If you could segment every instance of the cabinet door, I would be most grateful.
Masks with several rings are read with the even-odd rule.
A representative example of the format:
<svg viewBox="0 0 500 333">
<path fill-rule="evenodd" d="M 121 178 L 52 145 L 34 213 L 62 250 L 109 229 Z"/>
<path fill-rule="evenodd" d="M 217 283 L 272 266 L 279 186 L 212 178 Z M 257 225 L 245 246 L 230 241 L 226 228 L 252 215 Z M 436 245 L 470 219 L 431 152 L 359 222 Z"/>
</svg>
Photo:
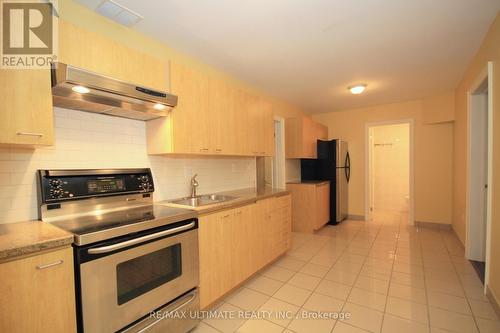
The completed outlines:
<svg viewBox="0 0 500 333">
<path fill-rule="evenodd" d="M 210 111 L 208 107 L 208 77 L 177 63 L 171 62 L 171 89 L 172 93 L 178 96 L 178 105 L 170 112 L 173 144 L 173 153 L 211 154 L 211 148 L 212 136 L 210 128 Z"/>
<path fill-rule="evenodd" d="M 260 144 L 263 152 L 265 156 L 274 156 L 275 152 L 275 139 L 274 120 L 274 116 L 272 106 L 270 103 L 263 101 L 261 102 L 262 108 L 261 119 L 263 126 L 262 140 Z"/>
<path fill-rule="evenodd" d="M 98 34 L 81 28 L 71 24 L 63 20 L 59 20 L 59 57 L 58 61 L 72 65 L 77 67 L 125 81 L 164 91 L 168 89 L 166 64 L 164 61 L 127 47 L 110 39 Z"/>
<path fill-rule="evenodd" d="M 50 145 L 54 143 L 54 132 L 51 85 L 50 71 L 42 69 L 13 70 L 0 69 L 0 90 L 1 94 L 0 103 L 0 143 L 5 144 L 38 145 Z"/>
<path fill-rule="evenodd" d="M 215 154 L 228 155 L 239 155 L 237 143 L 235 140 L 238 136 L 238 129 L 235 125 L 236 121 L 235 98 L 234 90 L 226 83 L 219 79 L 209 79 L 209 94 L 208 98 L 209 102 L 208 111 L 211 115 L 210 122 L 211 152 Z"/>
<path fill-rule="evenodd" d="M 232 234 L 231 227 L 231 214 L 226 212 L 213 214 L 199 217 L 199 238 L 200 298 L 201 308 L 204 308 L 212 303 L 232 288 L 233 278 L 229 268 L 230 258 L 231 238 Z"/>
<path fill-rule="evenodd" d="M 18 333 L 33 332 L 76 332 L 76 315 L 73 266 L 73 254 L 72 247 L 0 264 L 0 275 L 2 279 L 0 286 L 0 332 Z"/>
<path fill-rule="evenodd" d="M 252 255 L 253 243 L 249 236 L 252 226 L 253 226 L 251 205 L 247 205 L 233 210 L 232 229 L 231 227 L 232 234 L 231 269 L 234 277 L 233 286 L 238 285 L 256 271 L 252 266 Z"/>
<path fill-rule="evenodd" d="M 328 222 L 330 218 L 330 185 L 327 183 L 316 186 L 316 198 L 317 208 L 315 228 L 316 230 L 320 228 Z"/>
</svg>

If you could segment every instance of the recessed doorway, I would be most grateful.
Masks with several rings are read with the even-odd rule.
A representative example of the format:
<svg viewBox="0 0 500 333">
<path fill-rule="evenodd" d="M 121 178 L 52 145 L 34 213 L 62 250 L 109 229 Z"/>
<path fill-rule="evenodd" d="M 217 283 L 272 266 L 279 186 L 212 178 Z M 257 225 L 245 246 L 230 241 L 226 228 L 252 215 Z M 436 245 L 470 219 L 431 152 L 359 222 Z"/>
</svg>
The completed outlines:
<svg viewBox="0 0 500 333">
<path fill-rule="evenodd" d="M 412 181 L 413 177 L 412 158 L 412 121 L 401 121 L 393 123 L 367 124 L 367 160 L 366 212 L 367 220 L 389 224 L 413 224 L 413 186 Z"/>
<path fill-rule="evenodd" d="M 473 262 L 474 266 L 483 282 L 487 268 L 487 254 L 488 232 L 491 215 L 491 190 L 489 186 L 491 178 L 492 134 L 491 127 L 492 123 L 491 88 L 491 73 L 492 67 L 490 63 L 476 80 L 468 93 L 468 168 L 466 220 L 466 257 Z"/>
</svg>

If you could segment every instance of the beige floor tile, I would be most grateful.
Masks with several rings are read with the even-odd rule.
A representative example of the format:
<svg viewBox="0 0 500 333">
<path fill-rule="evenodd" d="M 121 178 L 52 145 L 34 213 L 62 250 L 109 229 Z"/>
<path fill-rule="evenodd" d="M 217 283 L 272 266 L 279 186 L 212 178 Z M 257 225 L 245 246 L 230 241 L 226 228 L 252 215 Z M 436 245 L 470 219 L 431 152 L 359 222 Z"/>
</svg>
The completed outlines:
<svg viewBox="0 0 500 333">
<path fill-rule="evenodd" d="M 481 333 L 496 333 L 500 332 L 500 323 L 499 321 L 495 321 L 479 318 L 478 317 L 477 322 L 478 326 Z"/>
<path fill-rule="evenodd" d="M 339 313 L 341 310 L 345 302 L 332 297 L 316 293 L 313 293 L 307 300 L 302 307 L 310 311 L 325 312 L 335 312 Z"/>
<path fill-rule="evenodd" d="M 426 291 L 423 289 L 415 288 L 408 286 L 395 283 L 391 283 L 389 290 L 389 296 L 400 298 L 419 303 L 426 304 L 427 302 Z"/>
<path fill-rule="evenodd" d="M 297 312 L 301 308 L 292 304 L 273 298 L 271 298 L 259 308 L 259 311 L 266 311 L 270 312 L 270 317 L 265 319 L 267 319 L 272 322 L 281 326 L 286 327 L 291 321 Z"/>
<path fill-rule="evenodd" d="M 332 281 L 326 280 L 322 280 L 315 290 L 315 292 L 336 298 L 340 300 L 346 300 L 352 287 Z"/>
<path fill-rule="evenodd" d="M 430 331 L 428 325 L 420 323 L 407 320 L 402 318 L 396 317 L 386 314 L 384 317 L 384 319 L 381 333 L 425 333 Z"/>
<path fill-rule="evenodd" d="M 359 276 L 353 287 L 366 290 L 383 294 L 387 294 L 388 292 L 389 285 L 389 281 L 381 280 L 375 278 L 363 276 Z"/>
<path fill-rule="evenodd" d="M 298 271 L 308 262 L 300 260 L 287 256 L 286 256 L 281 259 L 277 261 L 275 265 L 289 270 Z"/>
<path fill-rule="evenodd" d="M 224 313 L 229 312 L 235 317 L 231 318 L 213 318 L 204 320 L 204 322 L 210 326 L 215 328 L 220 331 L 224 333 L 232 333 L 238 329 L 246 320 L 238 317 L 236 313 L 243 310 L 230 304 L 225 303 L 215 310 Z"/>
<path fill-rule="evenodd" d="M 345 313 L 349 313 L 350 317 L 343 320 L 347 324 L 376 333 L 380 332 L 383 318 L 383 313 L 372 309 L 347 302 L 342 311 Z"/>
<path fill-rule="evenodd" d="M 395 262 L 393 266 L 393 271 L 400 272 L 408 274 L 424 276 L 424 271 L 422 266 L 409 264 L 399 262 Z"/>
<path fill-rule="evenodd" d="M 203 322 L 200 322 L 194 329 L 189 332 L 192 333 L 220 333 L 220 331 L 210 326 Z"/>
<path fill-rule="evenodd" d="M 358 275 L 336 269 L 332 269 L 325 275 L 324 279 L 325 279 L 351 286 L 355 283 L 356 280 Z"/>
<path fill-rule="evenodd" d="M 342 261 L 344 260 L 340 259 L 334 264 L 333 269 L 344 271 L 353 274 L 358 274 L 363 266 L 362 263 L 357 263 L 346 261 Z"/>
<path fill-rule="evenodd" d="M 484 289 L 482 284 L 480 285 L 475 284 L 473 285 L 463 285 L 464 291 L 465 289 L 466 298 L 471 299 L 488 302 L 489 301 L 488 297 L 484 294 Z"/>
<path fill-rule="evenodd" d="M 256 277 L 252 279 L 248 282 L 245 285 L 245 287 L 262 293 L 271 296 L 284 284 L 283 282 L 269 278 L 265 276 L 256 276 Z"/>
<path fill-rule="evenodd" d="M 297 287 L 289 284 L 286 284 L 280 288 L 273 296 L 273 297 L 289 303 L 293 304 L 297 306 L 302 306 L 306 300 L 312 292 L 308 290 Z"/>
<path fill-rule="evenodd" d="M 386 295 L 364 290 L 363 289 L 353 288 L 348 298 L 348 302 L 353 303 L 371 308 L 380 311 L 384 312 L 387 297 Z"/>
<path fill-rule="evenodd" d="M 321 278 L 323 278 L 329 270 L 331 268 L 328 266 L 319 265 L 311 263 L 307 264 L 301 268 L 300 272 L 306 274 L 314 276 Z"/>
<path fill-rule="evenodd" d="M 279 333 L 283 332 L 285 328 L 264 319 L 252 319 L 247 321 L 241 326 L 240 326 L 236 332 L 241 333 L 253 333 L 258 332 L 275 333 Z"/>
<path fill-rule="evenodd" d="M 287 269 L 274 265 L 263 271 L 261 275 L 278 280 L 284 282 L 288 281 L 296 272 L 291 270 Z"/>
<path fill-rule="evenodd" d="M 247 288 L 241 288 L 240 290 L 233 294 L 228 297 L 225 301 L 230 304 L 238 307 L 242 309 L 252 311 L 257 309 L 269 299 L 269 296 Z"/>
<path fill-rule="evenodd" d="M 489 302 L 485 302 L 471 299 L 469 299 L 469 303 L 472 309 L 472 311 L 475 317 L 492 320 L 499 320 L 499 319 L 491 304 Z"/>
<path fill-rule="evenodd" d="M 468 315 L 472 315 L 471 310 L 467 301 L 465 298 L 431 291 L 427 293 L 429 306 L 431 306 L 451 311 L 456 312 L 462 313 Z"/>
<path fill-rule="evenodd" d="M 365 333 L 370 332 L 365 330 L 364 330 L 338 321 L 337 322 L 332 333 Z"/>
<path fill-rule="evenodd" d="M 442 280 L 430 279 L 426 279 L 426 287 L 428 291 L 432 291 L 444 293 L 452 295 L 464 297 L 464 290 L 459 282 L 453 282 L 453 280 Z"/>
<path fill-rule="evenodd" d="M 288 282 L 289 284 L 294 285 L 301 288 L 311 290 L 311 291 L 315 289 L 320 282 L 321 280 L 320 278 L 306 274 L 301 273 L 299 272 L 294 275 Z"/>
<path fill-rule="evenodd" d="M 429 308 L 430 316 L 430 321 L 431 327 L 434 327 L 448 330 L 453 332 L 464 333 L 471 333 L 478 332 L 473 317 L 432 307 Z"/>
<path fill-rule="evenodd" d="M 404 318 L 412 321 L 424 323 L 428 323 L 428 313 L 427 306 L 423 304 L 417 303 L 402 299 L 393 297 L 388 297 L 385 312 L 390 314 Z"/>
<path fill-rule="evenodd" d="M 404 273 L 398 272 L 393 272 L 391 276 L 391 281 L 396 283 L 418 288 L 424 289 L 425 287 L 425 281 L 424 277 L 416 275 L 412 275 Z"/>
<path fill-rule="evenodd" d="M 391 276 L 391 270 L 384 269 L 382 268 L 365 265 L 360 272 L 360 275 L 365 276 L 376 278 L 381 280 L 385 280 L 389 281 Z"/>
<path fill-rule="evenodd" d="M 300 333 L 312 333 L 310 332 L 319 333 L 330 333 L 335 324 L 335 320 L 331 319 L 320 319 L 308 318 L 306 314 L 308 311 L 300 310 L 298 314 L 298 318 L 293 319 L 287 328 L 295 332 Z"/>
</svg>

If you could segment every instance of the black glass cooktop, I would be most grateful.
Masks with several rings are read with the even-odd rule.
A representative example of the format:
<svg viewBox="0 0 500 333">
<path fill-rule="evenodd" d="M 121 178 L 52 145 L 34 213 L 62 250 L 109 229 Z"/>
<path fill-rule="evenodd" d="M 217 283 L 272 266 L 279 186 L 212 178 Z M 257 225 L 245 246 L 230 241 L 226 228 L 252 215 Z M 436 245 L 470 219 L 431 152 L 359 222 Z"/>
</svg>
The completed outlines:
<svg viewBox="0 0 500 333">
<path fill-rule="evenodd" d="M 171 219 L 175 222 L 177 216 L 180 218 L 188 212 L 188 210 L 158 205 L 148 205 L 116 211 L 98 215 L 88 215 L 71 218 L 51 223 L 60 228 L 77 235 L 77 236 L 111 229 L 148 221 Z"/>
</svg>

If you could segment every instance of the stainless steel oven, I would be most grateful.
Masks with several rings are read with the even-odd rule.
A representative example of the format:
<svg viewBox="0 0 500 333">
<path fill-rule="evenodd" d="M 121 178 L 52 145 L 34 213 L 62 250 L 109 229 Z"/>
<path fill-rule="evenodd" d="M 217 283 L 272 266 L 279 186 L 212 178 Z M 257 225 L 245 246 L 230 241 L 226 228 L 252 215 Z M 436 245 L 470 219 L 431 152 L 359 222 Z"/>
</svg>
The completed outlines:
<svg viewBox="0 0 500 333">
<path fill-rule="evenodd" d="M 114 332 L 131 324 L 131 318 L 135 321 L 144 317 L 150 321 L 156 319 L 151 312 L 165 305 L 165 299 L 172 300 L 190 290 L 193 299 L 186 305 L 195 305 L 199 303 L 196 292 L 191 290 L 198 286 L 199 279 L 198 264 L 198 237 L 196 220 L 190 220 L 171 226 L 156 229 L 152 232 L 117 239 L 112 242 L 104 242 L 79 248 L 77 256 L 79 262 L 82 315 L 84 332 Z M 166 326 L 166 322 L 157 321 L 157 327 Z"/>
<path fill-rule="evenodd" d="M 147 332 L 178 333 L 187 332 L 197 324 L 195 313 L 200 308 L 197 290 L 199 282 L 198 236 L 198 221 L 194 211 L 171 208 L 152 204 L 151 193 L 154 189 L 151 179 L 145 184 L 147 170 L 106 170 L 105 174 L 80 170 L 66 171 L 41 171 L 41 189 L 42 203 L 40 210 L 43 220 L 75 234 L 75 268 L 78 314 L 78 331 L 88 333 L 110 333 L 114 332 L 141 333 Z"/>
</svg>

